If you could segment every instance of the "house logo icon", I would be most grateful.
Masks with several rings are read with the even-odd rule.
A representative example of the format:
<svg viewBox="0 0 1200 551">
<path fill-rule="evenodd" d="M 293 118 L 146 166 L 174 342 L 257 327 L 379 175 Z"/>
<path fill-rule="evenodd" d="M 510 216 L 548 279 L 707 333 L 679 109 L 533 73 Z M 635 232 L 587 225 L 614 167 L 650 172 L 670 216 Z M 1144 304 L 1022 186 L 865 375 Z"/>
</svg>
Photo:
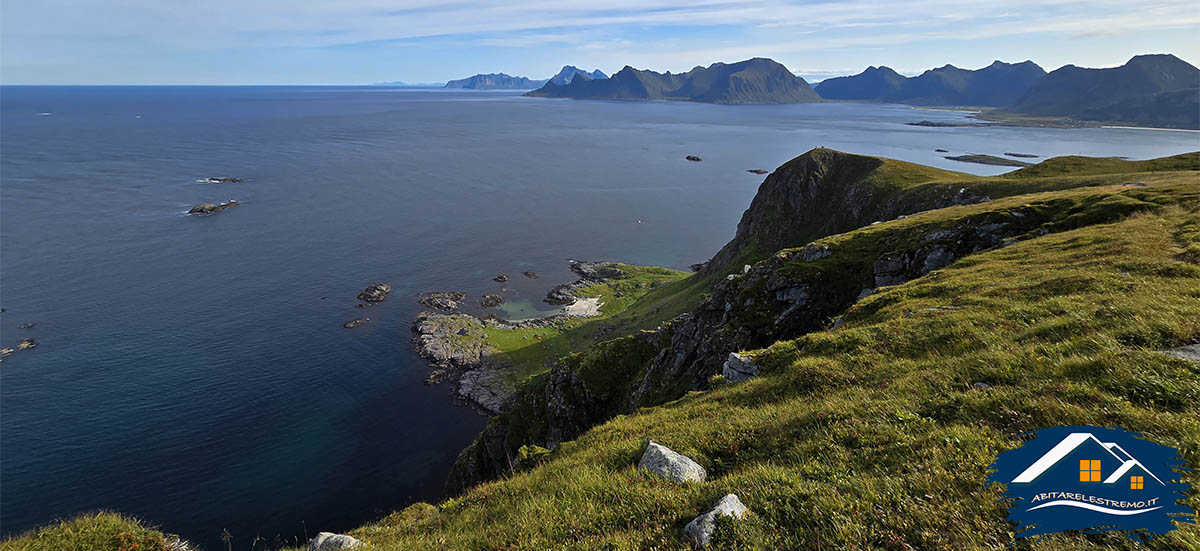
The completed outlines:
<svg viewBox="0 0 1200 551">
<path fill-rule="evenodd" d="M 1005 485 L 1004 499 L 1010 503 L 1008 520 L 1017 524 L 1017 537 L 1038 536 L 1068 530 L 1096 531 L 1125 530 L 1134 540 L 1147 540 L 1173 530 L 1179 523 L 1195 522 L 1195 512 L 1179 503 L 1190 487 L 1178 479 L 1186 469 L 1178 451 L 1117 428 L 1071 426 L 1050 428 L 1023 435 L 1024 443 L 1019 447 L 1000 454 L 992 467 L 994 472 L 987 480 Z"/>
</svg>

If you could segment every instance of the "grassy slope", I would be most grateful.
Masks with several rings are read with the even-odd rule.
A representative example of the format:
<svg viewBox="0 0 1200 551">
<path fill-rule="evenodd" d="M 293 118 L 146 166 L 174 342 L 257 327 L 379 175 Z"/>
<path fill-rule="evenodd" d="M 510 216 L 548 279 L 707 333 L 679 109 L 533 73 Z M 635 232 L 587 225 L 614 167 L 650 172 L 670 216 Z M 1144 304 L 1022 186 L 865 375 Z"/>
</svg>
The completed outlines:
<svg viewBox="0 0 1200 551">
<path fill-rule="evenodd" d="M 502 481 L 484 484 L 438 507 L 421 504 L 355 532 L 381 548 L 568 548 L 611 549 L 685 548 L 679 533 L 685 523 L 726 492 L 737 492 L 754 512 L 753 521 L 723 530 L 718 548 L 1000 548 L 1013 540 L 996 487 L 985 488 L 986 468 L 997 452 L 1015 446 L 1019 433 L 1046 426 L 1068 424 L 1119 425 L 1181 448 L 1187 463 L 1195 467 L 1200 457 L 1200 373 L 1195 365 L 1154 352 L 1200 339 L 1200 224 L 1195 195 L 1197 173 L 1156 174 L 1150 191 L 1111 186 L 1111 193 L 1162 206 L 1154 213 L 1031 239 L 1000 250 L 976 254 L 904 285 L 884 289 L 851 308 L 837 331 L 812 333 L 753 353 L 767 374 L 746 384 L 723 387 L 615 419 L 556 449 L 541 466 Z M 713 477 L 703 484 L 677 487 L 639 473 L 634 467 L 645 438 L 654 438 L 701 461 Z M 1049 549 L 1131 547 L 1119 535 L 1069 535 L 1035 544 L 1021 539 L 1016 546 Z M 889 230 L 917 223 L 906 219 L 827 239 L 835 251 L 864 235 L 887 239 Z M 1159 548 L 1200 547 L 1200 530 L 1187 526 L 1154 544 Z M 1041 193 L 1042 202 L 1086 192 Z M 975 381 L 990 384 L 987 390 L 968 390 Z M 1200 483 L 1194 470 L 1184 480 Z"/>
<path fill-rule="evenodd" d="M 163 551 L 168 542 L 174 542 L 177 538 L 145 526 L 138 521 L 114 513 L 100 512 L 80 516 L 70 520 L 56 522 L 19 537 L 0 542 L 0 551 Z"/>
</svg>

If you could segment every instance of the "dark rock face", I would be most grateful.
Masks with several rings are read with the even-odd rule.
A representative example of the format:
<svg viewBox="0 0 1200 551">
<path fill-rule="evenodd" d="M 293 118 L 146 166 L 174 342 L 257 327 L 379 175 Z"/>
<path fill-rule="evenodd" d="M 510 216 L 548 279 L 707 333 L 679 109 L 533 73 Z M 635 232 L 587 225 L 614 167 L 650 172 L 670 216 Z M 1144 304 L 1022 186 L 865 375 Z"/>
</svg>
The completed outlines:
<svg viewBox="0 0 1200 551">
<path fill-rule="evenodd" d="M 365 290 L 357 296 L 358 299 L 367 302 L 380 302 L 384 301 L 391 290 L 390 284 L 385 283 L 374 283 L 367 286 Z"/>
<path fill-rule="evenodd" d="M 817 102 L 822 100 L 807 82 L 791 73 L 786 67 L 770 59 L 755 58 L 731 64 L 716 63 L 706 67 L 697 67 L 686 73 L 677 74 L 638 70 L 628 66 L 607 79 L 588 79 L 576 78 L 566 85 L 550 83 L 525 95 L 537 97 L 561 97 L 583 99 L 677 100 L 729 104 Z"/>
<path fill-rule="evenodd" d="M 730 263 L 741 254 L 753 252 L 756 260 L 783 248 L 800 246 L 819 237 L 843 232 L 867 225 L 876 220 L 888 220 L 898 216 L 951 205 L 976 203 L 988 200 L 985 196 L 957 186 L 937 187 L 924 194 L 897 193 L 886 187 L 874 185 L 874 173 L 883 163 L 880 159 L 850 154 L 818 147 L 780 166 L 763 181 L 755 197 L 738 224 L 736 236 L 716 254 L 700 272 L 705 274 L 731 269 Z"/>
<path fill-rule="evenodd" d="M 239 201 L 233 200 L 227 201 L 229 202 L 219 204 L 207 203 L 201 203 L 191 208 L 188 212 L 188 214 L 201 214 L 205 215 L 212 214 L 240 205 Z"/>
<path fill-rule="evenodd" d="M 499 306 L 503 304 L 504 300 L 500 295 L 494 294 L 485 294 L 481 301 L 481 306 L 485 308 L 494 308 Z"/>
</svg>

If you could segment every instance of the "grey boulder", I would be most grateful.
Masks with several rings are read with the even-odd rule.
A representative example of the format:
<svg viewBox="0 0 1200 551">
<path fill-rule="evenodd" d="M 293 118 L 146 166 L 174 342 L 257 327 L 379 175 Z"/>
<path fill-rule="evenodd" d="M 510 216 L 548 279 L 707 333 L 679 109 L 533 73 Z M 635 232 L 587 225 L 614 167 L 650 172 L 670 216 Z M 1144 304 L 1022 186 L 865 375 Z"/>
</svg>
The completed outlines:
<svg viewBox="0 0 1200 551">
<path fill-rule="evenodd" d="M 680 484 L 687 482 L 702 482 L 708 477 L 705 469 L 690 458 L 675 452 L 666 447 L 652 441 L 648 445 L 639 463 L 639 467 L 668 480 Z"/>
<path fill-rule="evenodd" d="M 723 497 L 708 511 L 689 522 L 684 529 L 684 533 L 693 544 L 701 548 L 706 547 L 710 544 L 718 517 L 725 516 L 740 520 L 749 510 L 735 494 L 728 494 Z"/>
<path fill-rule="evenodd" d="M 746 355 L 735 353 L 730 353 L 722 368 L 722 375 L 727 382 L 738 383 L 751 379 L 759 374 L 759 367 L 752 362 L 752 358 Z"/>
<path fill-rule="evenodd" d="M 362 542 L 348 535 L 325 532 L 321 532 L 309 542 L 308 551 L 332 551 L 346 549 L 356 549 L 362 547 Z"/>
</svg>

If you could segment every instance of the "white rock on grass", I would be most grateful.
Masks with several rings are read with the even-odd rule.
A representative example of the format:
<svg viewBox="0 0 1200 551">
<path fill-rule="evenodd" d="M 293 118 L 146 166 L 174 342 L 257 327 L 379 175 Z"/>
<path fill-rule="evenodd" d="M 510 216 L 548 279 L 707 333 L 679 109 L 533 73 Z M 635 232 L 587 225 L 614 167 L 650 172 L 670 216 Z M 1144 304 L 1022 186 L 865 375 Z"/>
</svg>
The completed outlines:
<svg viewBox="0 0 1200 551">
<path fill-rule="evenodd" d="M 357 549 L 362 547 L 362 542 L 348 535 L 325 532 L 321 532 L 310 541 L 308 551 L 334 551 L 346 549 Z"/>
<path fill-rule="evenodd" d="M 639 467 L 673 482 L 681 484 L 687 482 L 703 482 L 707 476 L 705 469 L 688 457 L 673 451 L 666 447 L 651 441 L 648 445 L 639 463 Z"/>
<path fill-rule="evenodd" d="M 752 362 L 752 358 L 746 355 L 735 353 L 731 353 L 722 368 L 722 374 L 726 381 L 733 383 L 743 382 L 752 378 L 759 374 L 759 367 Z"/>
<path fill-rule="evenodd" d="M 718 517 L 725 516 L 741 519 L 748 509 L 735 494 L 728 494 L 722 498 L 708 511 L 692 520 L 684 529 L 685 535 L 698 547 L 707 547 L 711 541 Z"/>
</svg>

